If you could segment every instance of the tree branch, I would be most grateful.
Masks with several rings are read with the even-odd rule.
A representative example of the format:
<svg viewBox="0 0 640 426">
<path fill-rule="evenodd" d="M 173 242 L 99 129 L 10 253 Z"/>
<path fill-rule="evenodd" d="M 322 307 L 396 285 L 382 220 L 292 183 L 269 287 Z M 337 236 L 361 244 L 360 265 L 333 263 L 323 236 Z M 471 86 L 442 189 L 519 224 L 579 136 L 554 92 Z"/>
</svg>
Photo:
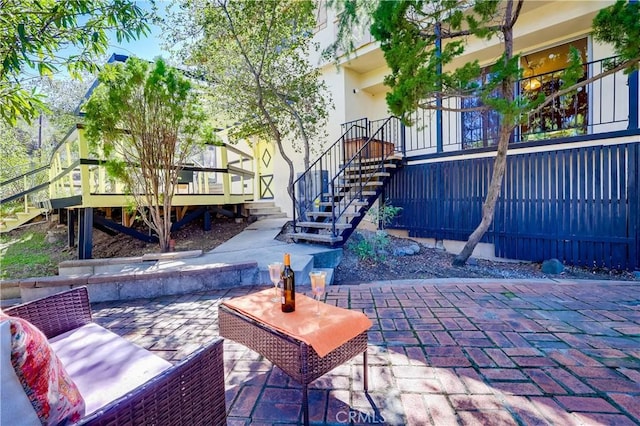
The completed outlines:
<svg viewBox="0 0 640 426">
<path fill-rule="evenodd" d="M 559 97 L 576 90 L 598 80 L 599 80 L 609 75 L 614 74 L 632 65 L 632 64 L 640 62 L 640 56 L 622 63 L 616 67 L 591 77 L 585 80 L 575 84 L 569 87 L 553 93 L 546 97 L 545 101 L 543 102 L 532 110 L 528 112 L 529 115 L 538 112 Z"/>
<path fill-rule="evenodd" d="M 524 0 L 519 0 L 516 9 L 511 18 L 511 20 L 508 27 L 512 28 L 514 27 L 518 19 L 521 12 L 523 6 Z"/>
</svg>

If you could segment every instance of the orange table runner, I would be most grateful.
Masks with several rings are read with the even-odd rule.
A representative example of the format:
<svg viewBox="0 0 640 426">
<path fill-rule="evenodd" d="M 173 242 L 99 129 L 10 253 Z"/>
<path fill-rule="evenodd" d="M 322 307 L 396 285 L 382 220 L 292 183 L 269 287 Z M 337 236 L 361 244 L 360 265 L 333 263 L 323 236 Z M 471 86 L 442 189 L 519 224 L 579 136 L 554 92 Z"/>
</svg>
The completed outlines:
<svg viewBox="0 0 640 426">
<path fill-rule="evenodd" d="M 222 303 L 228 307 L 308 344 L 322 357 L 370 328 L 373 323 L 362 313 L 322 303 L 320 305 L 321 316 L 316 316 L 316 300 L 296 292 L 296 310 L 291 313 L 282 313 L 280 302 L 276 303 L 270 301 L 274 294 L 274 289 L 270 288 L 265 290 L 228 300 Z"/>
</svg>

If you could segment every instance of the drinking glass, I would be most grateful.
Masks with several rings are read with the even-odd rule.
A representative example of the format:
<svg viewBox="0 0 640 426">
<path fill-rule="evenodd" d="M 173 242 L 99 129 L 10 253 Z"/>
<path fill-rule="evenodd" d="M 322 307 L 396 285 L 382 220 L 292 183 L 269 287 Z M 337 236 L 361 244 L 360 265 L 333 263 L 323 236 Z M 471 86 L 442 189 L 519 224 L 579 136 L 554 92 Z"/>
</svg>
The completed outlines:
<svg viewBox="0 0 640 426">
<path fill-rule="evenodd" d="M 311 271 L 310 274 L 311 285 L 312 287 L 312 292 L 317 303 L 316 304 L 317 307 L 316 312 L 316 316 L 320 316 L 320 298 L 324 293 L 325 289 L 326 273 L 325 271 Z"/>
<path fill-rule="evenodd" d="M 283 270 L 283 264 L 279 262 L 274 262 L 268 265 L 270 277 L 271 280 L 274 285 L 275 296 L 270 300 L 275 303 L 276 303 L 281 301 L 278 292 L 278 285 L 281 279 L 281 274 Z"/>
</svg>

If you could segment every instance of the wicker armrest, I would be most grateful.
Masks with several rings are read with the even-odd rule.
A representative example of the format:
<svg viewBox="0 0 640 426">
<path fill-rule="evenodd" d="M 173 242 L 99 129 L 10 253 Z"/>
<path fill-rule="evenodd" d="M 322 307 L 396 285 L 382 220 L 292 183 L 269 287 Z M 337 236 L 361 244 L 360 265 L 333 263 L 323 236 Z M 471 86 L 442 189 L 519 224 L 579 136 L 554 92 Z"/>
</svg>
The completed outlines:
<svg viewBox="0 0 640 426">
<path fill-rule="evenodd" d="M 44 333 L 48 339 L 68 331 L 75 329 L 92 321 L 91 310 L 86 286 L 73 289 L 35 300 L 9 308 L 5 310 L 7 314 L 25 319 L 34 325 Z"/>
<path fill-rule="evenodd" d="M 130 393 L 80 421 L 77 425 L 116 425 L 120 426 L 135 425 L 226 425 L 226 415 L 223 352 L 223 339 L 218 339 L 211 342 L 188 357 Z"/>
</svg>

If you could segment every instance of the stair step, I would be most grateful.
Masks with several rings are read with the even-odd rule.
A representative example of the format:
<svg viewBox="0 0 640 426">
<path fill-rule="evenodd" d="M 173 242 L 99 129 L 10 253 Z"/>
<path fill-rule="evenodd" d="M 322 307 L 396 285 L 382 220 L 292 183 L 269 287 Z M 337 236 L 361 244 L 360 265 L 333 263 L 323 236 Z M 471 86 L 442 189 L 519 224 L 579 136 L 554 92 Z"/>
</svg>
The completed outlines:
<svg viewBox="0 0 640 426">
<path fill-rule="evenodd" d="M 345 173 L 350 174 L 359 173 L 363 170 L 381 170 L 392 169 L 397 168 L 397 165 L 393 163 L 385 163 L 381 166 L 380 164 L 366 165 L 358 166 L 360 165 L 351 165 L 345 169 Z"/>
<path fill-rule="evenodd" d="M 255 201 L 251 202 L 245 202 L 244 205 L 246 209 L 267 208 L 276 207 L 275 202 L 271 201 Z"/>
<path fill-rule="evenodd" d="M 0 219 L 0 232 L 8 232 L 24 224 L 29 222 L 40 215 L 48 211 L 47 209 L 41 209 L 34 207 L 30 207 L 27 212 L 15 212 L 13 216 Z"/>
<path fill-rule="evenodd" d="M 336 185 L 336 188 L 347 188 L 358 187 L 361 185 L 364 187 L 370 187 L 383 186 L 385 182 L 377 181 L 370 181 L 361 183 L 360 181 L 355 181 L 353 182 L 341 183 Z"/>
<path fill-rule="evenodd" d="M 334 213 L 329 211 L 327 212 L 315 212 L 307 213 L 308 216 L 321 217 L 331 217 L 335 214 Z M 356 217 L 360 216 L 360 213 L 356 212 L 345 212 L 340 216 L 345 217 Z"/>
<path fill-rule="evenodd" d="M 310 228 L 328 229 L 332 229 L 333 225 L 331 222 L 297 222 L 295 226 Z M 349 223 L 336 223 L 335 226 L 336 229 L 340 230 L 352 228 L 352 225 Z"/>
<path fill-rule="evenodd" d="M 272 214 L 276 214 L 281 213 L 281 209 L 278 207 L 273 206 L 275 207 L 268 207 L 248 208 L 247 210 L 250 215 L 259 215 Z"/>
<path fill-rule="evenodd" d="M 286 236 L 295 240 L 304 240 L 331 243 L 331 244 L 339 242 L 344 239 L 340 236 L 334 236 L 327 234 L 298 233 L 291 233 Z"/>
<path fill-rule="evenodd" d="M 402 156 L 398 154 L 396 154 L 383 158 L 382 157 L 360 158 L 361 159 L 355 158 L 351 163 L 351 165 L 378 165 L 381 163 L 390 163 L 402 161 Z"/>
<path fill-rule="evenodd" d="M 263 219 L 267 219 L 286 218 L 287 214 L 284 212 L 280 212 L 279 213 L 255 214 L 251 214 L 259 220 Z"/>
<path fill-rule="evenodd" d="M 361 191 L 357 190 L 358 191 L 349 191 L 339 192 L 333 196 L 335 197 L 339 197 L 343 198 L 345 197 L 354 198 L 357 196 L 363 196 L 365 197 L 372 196 L 376 195 L 376 191 L 365 190 Z M 322 196 L 331 198 L 331 194 L 327 193 L 326 193 Z"/>
<path fill-rule="evenodd" d="M 344 176 L 343 179 L 346 180 L 359 180 L 366 179 L 385 178 L 390 176 L 391 174 L 388 172 L 375 172 L 373 173 L 368 173 L 356 174 L 350 173 Z"/>
<path fill-rule="evenodd" d="M 349 204 L 352 206 L 367 206 L 368 204 L 368 202 L 364 201 L 354 201 Z M 329 201 L 330 202 L 320 202 L 319 205 L 322 206 L 326 206 L 331 207 L 332 205 L 333 204 Z M 347 204 L 345 203 L 339 203 L 342 204 Z"/>
<path fill-rule="evenodd" d="M 27 219 L 27 220 L 33 217 L 34 213 L 32 212 L 18 212 L 14 214 L 21 220 Z"/>
</svg>

